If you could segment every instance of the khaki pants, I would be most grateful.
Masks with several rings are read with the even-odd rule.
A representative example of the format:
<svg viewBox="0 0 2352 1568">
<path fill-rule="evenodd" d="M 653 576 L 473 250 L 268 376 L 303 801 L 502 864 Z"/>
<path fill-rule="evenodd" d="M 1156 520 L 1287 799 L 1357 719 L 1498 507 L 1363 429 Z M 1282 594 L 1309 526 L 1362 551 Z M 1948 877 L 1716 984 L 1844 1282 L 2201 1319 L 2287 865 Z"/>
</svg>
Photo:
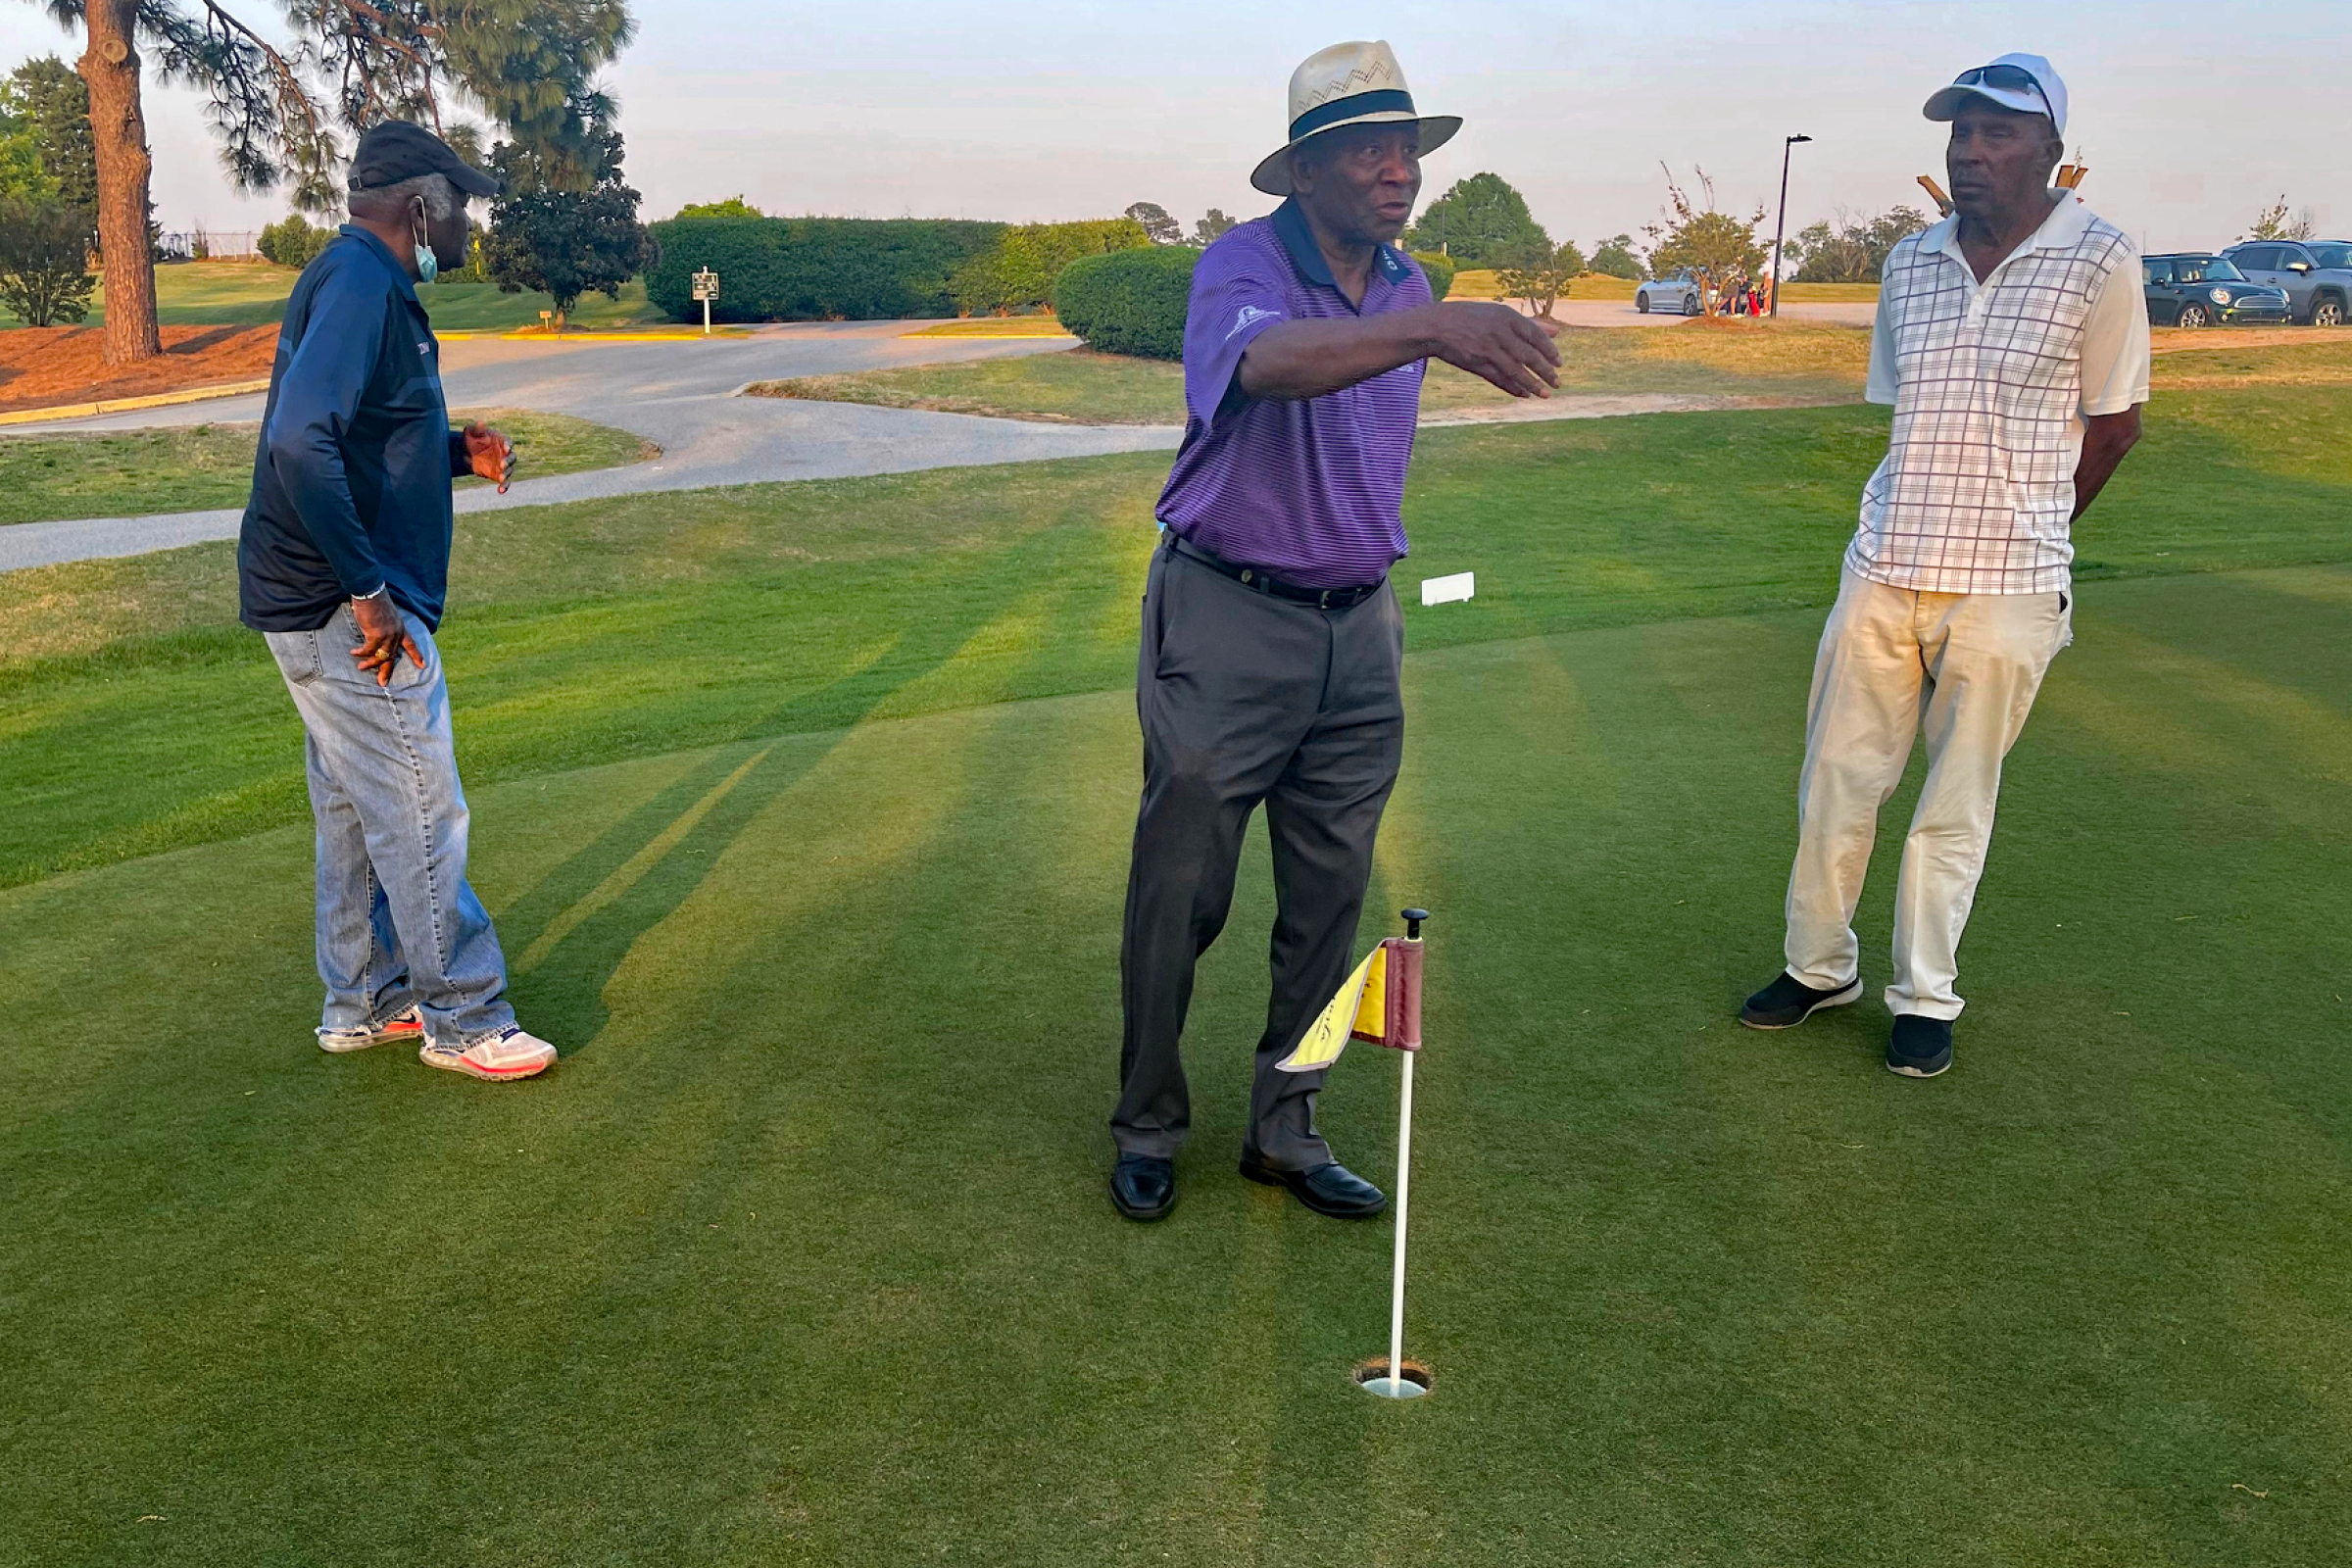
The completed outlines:
<svg viewBox="0 0 2352 1568">
<path fill-rule="evenodd" d="M 2021 732 L 2049 662 L 2071 638 L 2071 598 L 2068 594 L 2008 595 L 1913 592 L 1871 582 L 1848 570 L 1819 645 L 1798 792 L 1799 843 L 1788 892 L 1786 955 L 1790 975 L 1816 989 L 1843 989 L 1858 976 L 1858 941 L 1850 925 L 1871 857 L 1879 810 L 1899 783 L 1917 731 L 1925 733 L 1930 767 L 1902 854 L 1894 913 L 1892 977 L 1885 995 L 1889 1011 L 1953 1019 L 1965 1005 L 1955 990 L 1956 955 L 1988 849 L 2003 759 Z"/>
</svg>

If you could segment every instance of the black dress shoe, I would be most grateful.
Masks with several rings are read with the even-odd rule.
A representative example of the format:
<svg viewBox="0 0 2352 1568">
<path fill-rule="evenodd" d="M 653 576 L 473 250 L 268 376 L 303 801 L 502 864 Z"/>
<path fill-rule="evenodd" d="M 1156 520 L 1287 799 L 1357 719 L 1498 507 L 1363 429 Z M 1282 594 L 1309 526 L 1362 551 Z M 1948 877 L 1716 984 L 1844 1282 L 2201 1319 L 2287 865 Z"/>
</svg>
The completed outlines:
<svg viewBox="0 0 2352 1568">
<path fill-rule="evenodd" d="M 1176 1204 L 1176 1190 L 1171 1159 L 1122 1154 L 1116 1162 L 1108 1184 L 1113 1206 L 1127 1219 L 1144 1222 L 1164 1218 Z"/>
<path fill-rule="evenodd" d="M 1795 1026 L 1819 1009 L 1847 1004 L 1859 999 L 1863 988 L 1859 975 L 1845 986 L 1830 990 L 1811 989 L 1786 971 L 1769 985 L 1747 999 L 1739 1016 L 1740 1023 L 1758 1030 L 1779 1030 Z"/>
<path fill-rule="evenodd" d="M 1239 1172 L 1251 1182 L 1288 1188 L 1305 1206 L 1322 1215 L 1341 1218 L 1363 1218 L 1378 1214 L 1387 1204 L 1381 1190 L 1333 1161 L 1301 1173 L 1271 1168 L 1250 1155 L 1244 1155 Z"/>
<path fill-rule="evenodd" d="M 1936 1077 L 1952 1065 L 1952 1021 L 1907 1014 L 1895 1016 L 1885 1060 L 1889 1070 L 1901 1075 L 1919 1078 Z"/>
</svg>

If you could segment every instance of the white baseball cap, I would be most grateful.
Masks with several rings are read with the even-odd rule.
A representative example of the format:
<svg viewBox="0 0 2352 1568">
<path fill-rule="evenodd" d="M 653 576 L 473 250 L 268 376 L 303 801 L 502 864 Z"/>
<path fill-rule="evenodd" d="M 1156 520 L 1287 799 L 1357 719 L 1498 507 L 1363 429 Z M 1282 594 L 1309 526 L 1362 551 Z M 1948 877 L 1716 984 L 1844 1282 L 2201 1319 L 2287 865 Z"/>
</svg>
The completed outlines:
<svg viewBox="0 0 2352 1568">
<path fill-rule="evenodd" d="M 1986 65 L 1962 73 L 1951 85 L 1940 89 L 1927 101 L 1923 113 L 1930 121 L 1950 122 L 1971 99 L 1982 99 L 2012 112 L 2049 115 L 2055 132 L 2063 137 L 2067 126 L 2068 95 L 2065 83 L 2045 57 L 2024 53 L 2009 53 Z"/>
</svg>

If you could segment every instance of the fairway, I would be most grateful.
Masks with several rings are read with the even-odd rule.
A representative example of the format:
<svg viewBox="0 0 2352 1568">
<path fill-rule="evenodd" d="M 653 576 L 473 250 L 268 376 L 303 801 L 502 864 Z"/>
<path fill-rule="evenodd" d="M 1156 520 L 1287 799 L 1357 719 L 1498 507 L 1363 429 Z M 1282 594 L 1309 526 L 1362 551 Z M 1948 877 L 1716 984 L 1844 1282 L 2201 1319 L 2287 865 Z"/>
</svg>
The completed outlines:
<svg viewBox="0 0 2352 1568">
<path fill-rule="evenodd" d="M 0 436 L 0 524 L 91 516 L 130 515 L 243 505 L 251 492 L 259 423 L 222 423 L 105 432 Z M 659 456 L 659 448 L 628 432 L 567 416 L 510 409 L 450 411 L 453 425 L 484 419 L 508 435 L 515 448 L 518 476 L 534 477 L 623 465 Z M 457 481 L 462 488 L 484 482 L 470 477 Z"/>
<path fill-rule="evenodd" d="M 1432 1398 L 1387 1405 L 1345 1380 L 1386 1343 L 1390 1224 L 1338 1225 L 1234 1174 L 1273 909 L 1261 834 L 1187 1033 L 1197 1122 L 1167 1224 L 1126 1225 L 1102 1195 L 1117 1047 L 1117 932 L 1137 786 L 1134 622 L 1162 454 L 617 499 L 462 517 L 446 649 L 481 892 L 499 921 L 522 1021 L 566 1052 L 545 1079 L 491 1089 L 423 1069 L 411 1052 L 318 1053 L 300 727 L 260 639 L 236 627 L 228 544 L 0 576 L 0 1565 L 383 1563 L 1568 1565 L 2339 1565 L 2352 1510 L 2352 1090 L 2340 1063 L 2352 986 L 2352 394 L 2328 350 L 2275 382 L 2264 349 L 2167 357 L 2148 439 L 2082 528 L 2075 628 L 2015 756 L 1965 961 L 1956 1069 L 1927 1084 L 1880 1068 L 1892 872 L 1918 768 L 1888 808 L 1861 918 L 1867 1000 L 1785 1036 L 1735 1028 L 1739 998 L 1775 972 L 1811 651 L 1886 414 L 1859 406 L 1429 431 L 1407 491 L 1407 765 L 1384 830 L 1364 942 L 1406 902 L 1434 909 L 1417 1117 L 1410 1351 L 1435 1367 Z M 1343 1160 L 1392 1181 L 1397 1061 L 1359 1046 L 1336 1069 L 1321 1120 Z M 1475 568 L 1478 600 L 1424 610 L 1412 583 Z"/>
<path fill-rule="evenodd" d="M 309 1047 L 308 831 L 290 828 L 0 895 L 0 1007 L 41 1023 L 2 1052 L 0 1385 L 5 1387 L 7 1562 L 1895 1563 L 2333 1563 L 2351 1527 L 2344 1223 L 2352 1100 L 2330 1050 L 2344 1029 L 2352 574 L 2321 568 L 2095 586 L 2018 756 L 1971 951 L 1960 1070 L 1931 1086 L 1880 1072 L 1875 1003 L 1775 1038 L 1730 1027 L 1738 996 L 1772 970 L 1813 612 L 1606 629 L 1414 656 L 1409 765 L 1385 836 L 1374 905 L 1435 907 L 1415 1200 L 1420 1265 L 1409 1345 L 1438 1368 L 1439 1396 L 1403 1409 L 1367 1399 L 1342 1374 L 1385 1339 L 1387 1226 L 1337 1226 L 1231 1175 L 1269 909 L 1260 844 L 1191 1029 L 1200 1123 L 1171 1223 L 1125 1226 L 1100 1196 L 1115 1033 L 1115 934 L 1136 759 L 1123 694 L 1015 704 L 651 759 L 477 791 L 479 878 L 515 960 L 522 1016 L 570 1050 L 546 1081 L 495 1094 L 429 1074 L 402 1052 L 329 1059 Z M 1388 1177 L 1396 1060 L 1361 1047 L 1338 1068 L 1323 1121 L 1343 1155 Z M 1862 919 L 1881 974 L 1891 841 Z M 1367 1549 L 1367 1497 L 1398 1525 Z"/>
</svg>

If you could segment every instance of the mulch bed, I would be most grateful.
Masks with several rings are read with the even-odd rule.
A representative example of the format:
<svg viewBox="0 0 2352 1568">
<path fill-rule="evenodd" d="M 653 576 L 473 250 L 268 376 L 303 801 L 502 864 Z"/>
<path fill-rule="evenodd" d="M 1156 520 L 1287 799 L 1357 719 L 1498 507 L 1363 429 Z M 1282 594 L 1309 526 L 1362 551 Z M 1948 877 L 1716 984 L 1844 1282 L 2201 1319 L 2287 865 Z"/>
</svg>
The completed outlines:
<svg viewBox="0 0 2352 1568">
<path fill-rule="evenodd" d="M 271 366 L 279 327 L 268 323 L 244 326 L 168 325 L 162 328 L 163 357 L 129 366 L 108 367 L 102 363 L 103 330 L 93 327 L 24 328 L 0 332 L 0 412 L 151 395 L 268 376 Z"/>
</svg>

